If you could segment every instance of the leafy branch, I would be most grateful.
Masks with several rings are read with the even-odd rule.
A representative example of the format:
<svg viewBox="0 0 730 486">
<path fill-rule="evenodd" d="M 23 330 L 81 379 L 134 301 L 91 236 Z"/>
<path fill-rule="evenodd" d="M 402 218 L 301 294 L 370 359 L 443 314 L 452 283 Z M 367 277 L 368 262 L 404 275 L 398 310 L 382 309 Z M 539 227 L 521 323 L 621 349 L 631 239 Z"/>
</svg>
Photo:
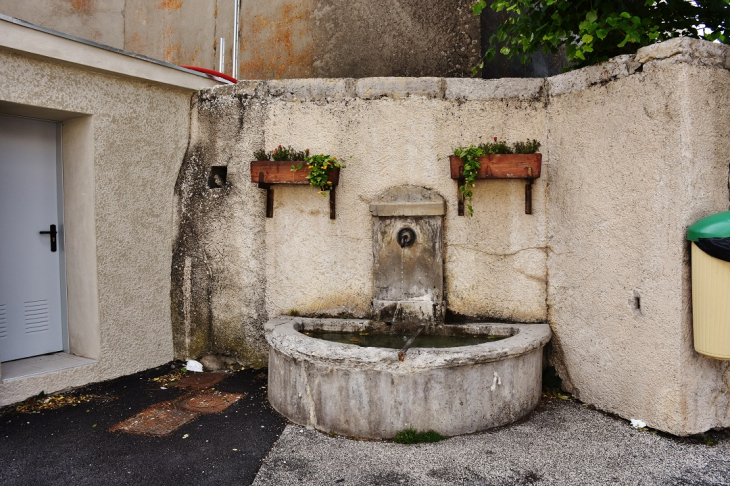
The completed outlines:
<svg viewBox="0 0 730 486">
<path fill-rule="evenodd" d="M 599 2 L 591 0 L 495 0 L 488 7 L 497 12 L 504 12 L 508 15 L 505 21 L 489 39 L 489 45 L 482 60 L 473 70 L 474 74 L 499 53 L 510 58 L 519 57 L 522 63 L 527 63 L 535 52 L 556 53 L 564 46 L 567 59 L 574 69 L 606 60 L 617 55 L 635 52 L 640 47 L 676 37 L 685 36 L 728 43 L 726 28 L 730 18 L 730 0 L 659 0 L 604 0 Z M 487 0 L 478 0 L 473 5 L 473 13 L 479 16 L 488 6 Z"/>
<path fill-rule="evenodd" d="M 469 215 L 473 217 L 473 207 L 471 204 L 473 197 L 473 187 L 474 189 L 477 174 L 481 166 L 478 159 L 486 154 L 484 149 L 473 145 L 466 148 L 460 148 L 454 149 L 453 155 L 461 158 L 463 163 L 463 172 L 464 184 L 458 187 L 464 198 Z"/>
</svg>

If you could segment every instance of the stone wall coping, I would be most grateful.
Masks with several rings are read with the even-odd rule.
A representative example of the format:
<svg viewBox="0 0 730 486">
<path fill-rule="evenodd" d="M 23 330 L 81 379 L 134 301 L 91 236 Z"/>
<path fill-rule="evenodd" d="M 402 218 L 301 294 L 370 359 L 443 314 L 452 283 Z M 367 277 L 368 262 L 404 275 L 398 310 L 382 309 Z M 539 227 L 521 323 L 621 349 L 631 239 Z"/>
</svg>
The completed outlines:
<svg viewBox="0 0 730 486">
<path fill-rule="evenodd" d="M 404 187 L 394 187 L 389 189 L 379 196 L 370 205 L 371 214 L 376 217 L 403 216 L 440 216 L 445 214 L 446 207 L 444 198 L 435 192 L 426 188 L 415 186 L 406 186 Z"/>
<path fill-rule="evenodd" d="M 638 72 L 654 70 L 664 65 L 683 64 L 730 70 L 730 46 L 691 38 L 678 38 L 640 48 L 635 55 L 621 55 L 602 63 L 546 78 L 510 78 L 492 79 L 424 77 L 418 78 L 402 77 L 340 78 L 318 78 L 271 80 L 241 80 L 237 85 L 219 86 L 208 91 L 216 96 L 237 95 L 297 102 L 338 101 L 353 99 L 371 100 L 438 99 L 461 101 L 485 101 L 495 99 L 542 99 L 585 89 L 598 84 L 603 84 L 632 75 Z"/>
<path fill-rule="evenodd" d="M 436 202 L 434 201 L 408 202 L 399 201 L 401 202 L 379 202 L 370 204 L 370 210 L 372 215 L 376 217 L 407 216 L 440 216 L 445 214 L 445 201 Z"/>
</svg>

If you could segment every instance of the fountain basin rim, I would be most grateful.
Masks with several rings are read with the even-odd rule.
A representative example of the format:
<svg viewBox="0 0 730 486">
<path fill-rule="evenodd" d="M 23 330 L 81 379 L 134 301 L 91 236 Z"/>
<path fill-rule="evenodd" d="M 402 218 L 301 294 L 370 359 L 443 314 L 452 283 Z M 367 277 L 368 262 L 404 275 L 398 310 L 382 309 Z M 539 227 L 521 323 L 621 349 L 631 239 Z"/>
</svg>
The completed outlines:
<svg viewBox="0 0 730 486">
<path fill-rule="evenodd" d="M 327 341 L 308 336 L 298 331 L 305 325 L 345 330 L 349 326 L 353 331 L 373 321 L 362 319 L 324 319 L 281 316 L 266 322 L 265 333 L 267 341 L 272 348 L 295 359 L 310 360 L 337 365 L 345 364 L 349 367 L 363 367 L 386 370 L 396 373 L 406 373 L 423 369 L 448 368 L 493 362 L 520 356 L 542 347 L 550 340 L 552 334 L 549 325 L 544 323 L 531 324 L 493 323 L 471 323 L 443 326 L 464 329 L 481 334 L 493 332 L 498 335 L 513 334 L 502 340 L 475 345 L 445 348 L 410 348 L 403 362 L 398 361 L 397 350 L 373 347 L 362 347 L 355 345 Z"/>
</svg>

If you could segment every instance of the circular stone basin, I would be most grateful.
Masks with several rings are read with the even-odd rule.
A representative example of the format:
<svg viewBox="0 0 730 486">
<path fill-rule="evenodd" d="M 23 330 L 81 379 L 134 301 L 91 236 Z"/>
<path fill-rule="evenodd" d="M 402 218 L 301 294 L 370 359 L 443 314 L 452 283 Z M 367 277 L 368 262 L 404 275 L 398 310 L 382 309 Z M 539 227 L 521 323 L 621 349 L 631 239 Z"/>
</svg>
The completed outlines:
<svg viewBox="0 0 730 486">
<path fill-rule="evenodd" d="M 540 401 L 542 374 L 542 349 L 552 336 L 548 324 L 500 324 L 492 323 L 445 325 L 436 328 L 438 334 L 507 336 L 506 339 L 474 345 L 445 348 L 410 348 L 403 362 L 399 361 L 397 350 L 332 342 L 304 335 L 303 331 L 362 332 L 388 332 L 389 326 L 369 320 L 278 317 L 266 323 L 265 330 L 269 348 L 268 394 L 271 405 L 291 421 L 326 432 L 361 438 L 393 438 L 398 431 L 411 428 L 421 431 L 434 430 L 445 436 L 465 434 L 511 423 L 532 411 Z"/>
</svg>

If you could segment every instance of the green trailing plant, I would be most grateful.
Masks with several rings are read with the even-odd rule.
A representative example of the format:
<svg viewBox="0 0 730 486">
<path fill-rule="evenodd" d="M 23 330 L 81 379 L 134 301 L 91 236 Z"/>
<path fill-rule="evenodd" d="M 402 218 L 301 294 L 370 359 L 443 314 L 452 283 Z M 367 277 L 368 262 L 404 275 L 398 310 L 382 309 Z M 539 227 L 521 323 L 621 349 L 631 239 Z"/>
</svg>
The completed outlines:
<svg viewBox="0 0 730 486">
<path fill-rule="evenodd" d="M 336 168 L 345 168 L 337 158 L 329 155 L 320 154 L 306 157 L 305 162 L 297 165 L 292 165 L 292 171 L 296 171 L 302 169 L 305 165 L 309 171 L 308 179 L 312 187 L 317 188 L 320 194 L 325 195 L 325 192 L 332 189 L 332 182 L 328 180 L 332 170 Z"/>
<path fill-rule="evenodd" d="M 304 151 L 299 151 L 294 149 L 290 146 L 285 147 L 281 145 L 277 145 L 279 146 L 269 153 L 262 149 L 254 152 L 254 158 L 258 161 L 267 161 L 271 160 L 276 161 L 305 161 L 309 156 L 309 149 L 305 149 Z"/>
<path fill-rule="evenodd" d="M 414 429 L 406 429 L 396 433 L 396 435 L 393 440 L 397 443 L 404 444 L 430 443 L 437 442 L 446 439 L 440 434 L 432 429 L 425 432 L 418 432 Z"/>
<path fill-rule="evenodd" d="M 677 37 L 684 36 L 727 43 L 726 27 L 730 19 L 730 0 L 603 0 L 599 2 L 591 0 L 498 0 L 494 1 L 478 0 L 473 5 L 473 14 L 478 15 L 488 7 L 497 12 L 507 13 L 506 19 L 491 37 L 483 59 L 473 70 L 474 74 L 499 53 L 510 58 L 519 57 L 522 63 L 528 62 L 534 52 L 557 53 L 564 48 L 572 69 L 600 62 L 621 54 L 633 53 L 640 47 Z"/>
<path fill-rule="evenodd" d="M 478 171 L 482 168 L 478 158 L 488 155 L 511 154 L 530 154 L 537 153 L 541 145 L 536 139 L 529 139 L 524 142 L 516 142 L 511 146 L 504 141 L 500 141 L 495 136 L 492 142 L 486 142 L 477 146 L 461 147 L 454 149 L 453 155 L 462 159 L 464 184 L 458 187 L 463 196 L 469 216 L 473 216 L 473 207 L 471 204 L 473 197 L 473 191 Z"/>
<path fill-rule="evenodd" d="M 473 189 L 475 184 L 477 172 L 481 169 L 481 165 L 478 159 L 486 154 L 485 149 L 473 146 L 454 149 L 453 155 L 462 159 L 463 167 L 463 174 L 464 184 L 459 187 L 459 191 L 462 193 L 469 215 L 473 216 L 473 208 L 471 204 L 473 197 Z"/>
</svg>

